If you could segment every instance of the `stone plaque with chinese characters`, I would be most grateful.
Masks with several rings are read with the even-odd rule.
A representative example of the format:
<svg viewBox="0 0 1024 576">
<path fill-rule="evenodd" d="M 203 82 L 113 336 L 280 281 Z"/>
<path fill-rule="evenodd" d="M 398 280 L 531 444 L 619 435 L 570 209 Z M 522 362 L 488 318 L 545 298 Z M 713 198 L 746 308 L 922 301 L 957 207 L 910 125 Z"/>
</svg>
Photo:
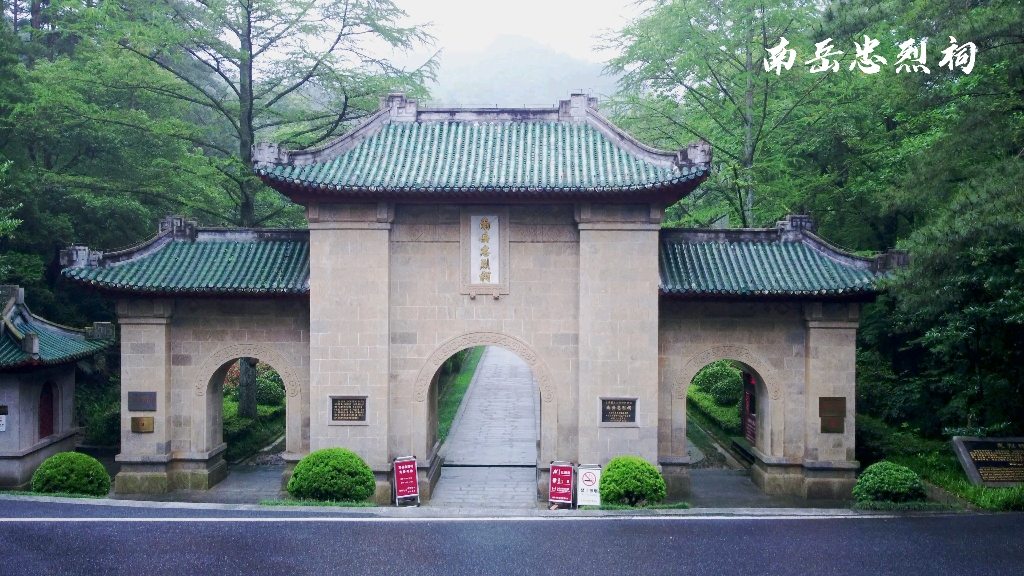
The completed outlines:
<svg viewBox="0 0 1024 576">
<path fill-rule="evenodd" d="M 982 438 L 957 436 L 951 441 L 960 462 L 972 483 L 999 486 L 1024 483 L 1024 438 Z"/>
<path fill-rule="evenodd" d="M 492 284 L 496 285 L 501 283 L 500 272 L 500 260 L 501 256 L 500 243 L 500 226 L 498 214 L 491 215 L 474 215 L 470 217 L 471 250 L 470 257 L 470 283 L 475 284 Z"/>
<path fill-rule="evenodd" d="M 335 397 L 331 399 L 331 419 L 335 422 L 366 422 L 366 397 Z"/>
<path fill-rule="evenodd" d="M 632 423 L 636 422 L 636 416 L 635 411 L 636 403 L 636 399 L 613 399 L 603 398 L 601 401 L 601 423 Z"/>
</svg>

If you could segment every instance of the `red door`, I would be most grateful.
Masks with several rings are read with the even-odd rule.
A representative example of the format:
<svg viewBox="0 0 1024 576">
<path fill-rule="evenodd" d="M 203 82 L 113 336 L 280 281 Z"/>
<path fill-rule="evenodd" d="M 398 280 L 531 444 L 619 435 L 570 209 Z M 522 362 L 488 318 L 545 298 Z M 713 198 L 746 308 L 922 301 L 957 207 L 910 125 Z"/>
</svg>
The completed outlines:
<svg viewBox="0 0 1024 576">
<path fill-rule="evenodd" d="M 742 376 L 744 384 L 743 413 L 743 421 L 744 435 L 747 441 L 752 445 L 756 445 L 756 390 L 753 377 L 748 373 L 743 373 Z"/>
<path fill-rule="evenodd" d="M 47 382 L 43 385 L 40 396 L 39 405 L 39 438 L 41 439 L 53 435 L 54 431 L 54 395 L 52 383 Z"/>
</svg>

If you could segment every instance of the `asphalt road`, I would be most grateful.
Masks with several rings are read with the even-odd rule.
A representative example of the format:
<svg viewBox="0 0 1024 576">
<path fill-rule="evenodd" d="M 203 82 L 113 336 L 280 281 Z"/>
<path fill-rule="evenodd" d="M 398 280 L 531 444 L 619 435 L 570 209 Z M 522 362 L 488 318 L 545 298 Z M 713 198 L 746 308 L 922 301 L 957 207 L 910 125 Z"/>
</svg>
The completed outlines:
<svg viewBox="0 0 1024 576">
<path fill-rule="evenodd" d="M 690 518 L 564 520 L 544 518 L 481 520 L 387 519 L 353 511 L 340 513 L 166 509 L 90 506 L 5 500 L 0 501 L 0 574 L 97 574 L 142 575 L 169 574 L 561 574 L 565 575 L 632 574 L 898 574 L 955 575 L 1024 573 L 1024 515 L 1014 514 L 879 518 L 812 518 L 808 519 Z"/>
</svg>

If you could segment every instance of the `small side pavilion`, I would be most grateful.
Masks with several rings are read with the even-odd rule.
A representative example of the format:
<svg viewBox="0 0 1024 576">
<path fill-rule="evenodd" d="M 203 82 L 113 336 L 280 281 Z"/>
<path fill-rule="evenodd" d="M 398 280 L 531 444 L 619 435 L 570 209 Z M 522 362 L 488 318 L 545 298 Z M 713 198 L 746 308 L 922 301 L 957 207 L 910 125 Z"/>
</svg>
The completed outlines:
<svg viewBox="0 0 1024 576">
<path fill-rule="evenodd" d="M 96 322 L 91 329 L 78 330 L 53 323 L 32 314 L 24 301 L 24 289 L 17 286 L 0 286 L 0 292 L 4 305 L 0 327 L 0 489 L 21 490 L 29 488 L 32 475 L 42 462 L 56 453 L 74 450 L 79 430 L 74 412 L 75 374 L 75 361 L 97 354 L 114 342 L 113 324 Z"/>
</svg>

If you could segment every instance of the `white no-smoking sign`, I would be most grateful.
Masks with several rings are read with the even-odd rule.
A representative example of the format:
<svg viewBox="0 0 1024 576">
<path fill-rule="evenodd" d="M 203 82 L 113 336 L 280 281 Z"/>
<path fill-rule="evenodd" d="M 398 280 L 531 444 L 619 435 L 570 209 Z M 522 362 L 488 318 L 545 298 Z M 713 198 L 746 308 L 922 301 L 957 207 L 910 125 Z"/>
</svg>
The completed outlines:
<svg viewBox="0 0 1024 576">
<path fill-rule="evenodd" d="M 589 505 L 600 506 L 600 500 L 599 487 L 600 483 L 601 469 L 599 466 L 591 466 L 581 465 L 578 469 L 577 498 L 577 505 Z"/>
</svg>

